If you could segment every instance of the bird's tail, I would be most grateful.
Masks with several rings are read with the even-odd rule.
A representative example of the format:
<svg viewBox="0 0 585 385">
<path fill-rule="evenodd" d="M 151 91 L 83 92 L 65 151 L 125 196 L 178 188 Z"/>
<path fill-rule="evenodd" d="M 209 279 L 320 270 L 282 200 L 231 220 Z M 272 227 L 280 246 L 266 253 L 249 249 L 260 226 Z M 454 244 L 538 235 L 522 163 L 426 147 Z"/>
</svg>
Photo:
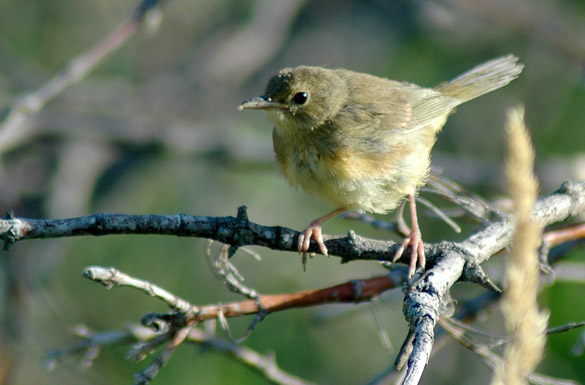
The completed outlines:
<svg viewBox="0 0 585 385">
<path fill-rule="evenodd" d="M 470 70 L 447 82 L 441 84 L 434 89 L 438 91 L 458 99 L 463 103 L 500 88 L 506 85 L 519 76 L 525 66 L 518 62 L 518 57 L 511 55 L 507 55 L 487 62 L 475 67 Z"/>
</svg>

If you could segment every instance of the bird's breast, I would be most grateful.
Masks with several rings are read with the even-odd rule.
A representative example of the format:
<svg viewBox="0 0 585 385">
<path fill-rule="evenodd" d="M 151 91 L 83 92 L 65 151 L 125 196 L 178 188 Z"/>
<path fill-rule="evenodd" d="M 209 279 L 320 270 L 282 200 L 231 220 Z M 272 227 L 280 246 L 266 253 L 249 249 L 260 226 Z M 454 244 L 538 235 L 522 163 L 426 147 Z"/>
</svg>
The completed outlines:
<svg viewBox="0 0 585 385">
<path fill-rule="evenodd" d="M 366 141 L 360 130 L 346 132 L 342 135 L 330 132 L 320 136 L 319 129 L 305 134 L 312 136 L 288 135 L 288 131 L 281 132 L 277 128 L 273 132 L 273 140 L 276 159 L 283 174 L 290 184 L 322 199 L 336 207 L 341 207 L 351 210 L 361 210 L 377 213 L 384 213 L 395 208 L 406 194 L 413 194 L 424 182 L 428 173 L 430 150 L 434 141 L 434 132 L 430 130 L 420 130 L 410 134 L 393 137 L 382 135 L 368 135 Z"/>
</svg>

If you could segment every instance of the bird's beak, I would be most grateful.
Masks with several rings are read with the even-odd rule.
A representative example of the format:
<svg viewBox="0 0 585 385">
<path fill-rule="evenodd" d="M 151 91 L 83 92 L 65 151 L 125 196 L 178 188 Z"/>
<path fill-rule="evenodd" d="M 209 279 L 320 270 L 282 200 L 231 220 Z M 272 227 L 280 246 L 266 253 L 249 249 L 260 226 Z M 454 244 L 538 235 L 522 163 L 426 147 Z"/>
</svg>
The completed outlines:
<svg viewBox="0 0 585 385">
<path fill-rule="evenodd" d="M 240 105 L 236 108 L 241 111 L 245 109 L 261 110 L 280 109 L 286 109 L 288 108 L 286 104 L 275 102 L 271 100 L 265 95 L 249 99 L 245 101 Z"/>
</svg>

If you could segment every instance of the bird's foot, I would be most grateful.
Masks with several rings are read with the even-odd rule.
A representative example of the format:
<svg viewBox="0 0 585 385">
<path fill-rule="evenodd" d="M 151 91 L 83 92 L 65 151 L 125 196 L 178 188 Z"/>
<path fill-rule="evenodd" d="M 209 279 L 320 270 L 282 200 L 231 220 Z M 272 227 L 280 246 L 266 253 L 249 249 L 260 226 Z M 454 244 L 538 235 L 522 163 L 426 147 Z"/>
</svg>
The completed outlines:
<svg viewBox="0 0 585 385">
<path fill-rule="evenodd" d="M 415 274 L 417 260 L 418 260 L 419 266 L 424 269 L 426 262 L 424 251 L 424 245 L 422 239 L 420 230 L 418 226 L 412 228 L 407 238 L 404 239 L 400 247 L 395 254 L 392 261 L 393 263 L 397 261 L 402 255 L 405 249 L 409 246 L 411 247 L 411 257 L 409 267 L 408 277 L 409 279 Z"/>
<path fill-rule="evenodd" d="M 321 221 L 317 220 L 310 223 L 308 227 L 299 235 L 298 242 L 298 249 L 301 254 L 302 252 L 302 258 L 303 270 L 306 271 L 307 255 L 310 245 L 311 238 L 314 238 L 322 254 L 327 256 L 328 252 L 323 240 L 322 234 L 322 230 Z"/>
</svg>

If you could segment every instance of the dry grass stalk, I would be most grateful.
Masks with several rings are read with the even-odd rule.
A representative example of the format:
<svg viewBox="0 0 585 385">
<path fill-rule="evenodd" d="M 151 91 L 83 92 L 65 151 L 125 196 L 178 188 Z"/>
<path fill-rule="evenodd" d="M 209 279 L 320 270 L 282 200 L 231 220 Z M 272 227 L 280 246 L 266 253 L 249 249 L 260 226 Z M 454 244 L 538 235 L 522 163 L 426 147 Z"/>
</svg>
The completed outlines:
<svg viewBox="0 0 585 385">
<path fill-rule="evenodd" d="M 531 219 L 531 213 L 538 194 L 538 183 L 533 173 L 534 153 L 529 134 L 524 122 L 524 107 L 516 107 L 508 112 L 506 131 L 508 143 L 508 158 L 506 164 L 506 175 L 509 192 L 514 202 L 514 213 L 517 226 L 511 253 L 506 270 L 506 288 L 502 306 L 502 311 L 506 320 L 508 329 L 513 338 L 505 351 L 504 366 L 497 369 L 492 384 L 501 384 L 512 385 L 527 384 L 527 376 L 534 371 L 542 357 L 546 340 L 545 331 L 548 319 L 548 313 L 539 311 L 537 299 L 539 276 L 539 268 L 537 251 L 541 241 L 543 227 Z"/>
</svg>

